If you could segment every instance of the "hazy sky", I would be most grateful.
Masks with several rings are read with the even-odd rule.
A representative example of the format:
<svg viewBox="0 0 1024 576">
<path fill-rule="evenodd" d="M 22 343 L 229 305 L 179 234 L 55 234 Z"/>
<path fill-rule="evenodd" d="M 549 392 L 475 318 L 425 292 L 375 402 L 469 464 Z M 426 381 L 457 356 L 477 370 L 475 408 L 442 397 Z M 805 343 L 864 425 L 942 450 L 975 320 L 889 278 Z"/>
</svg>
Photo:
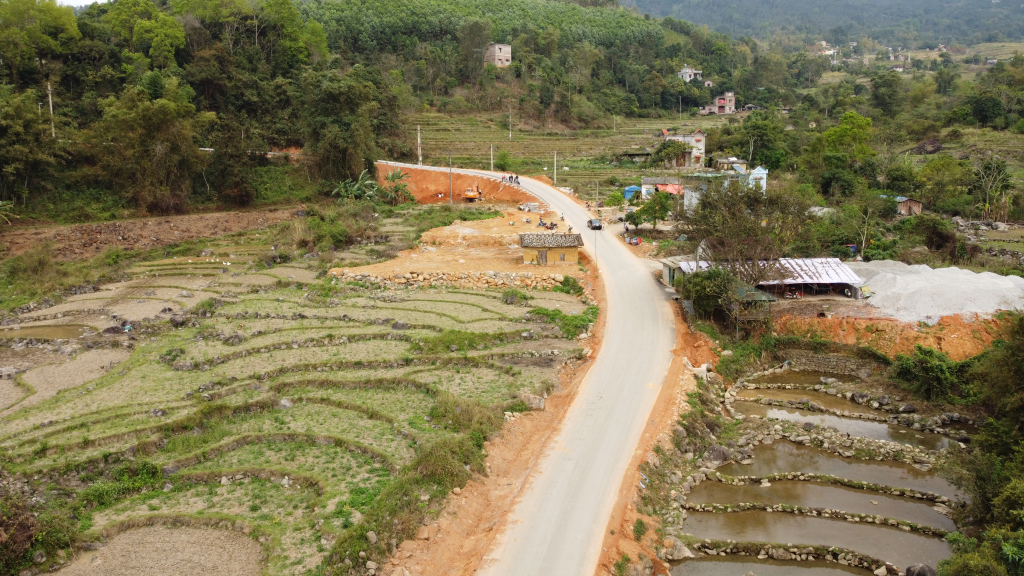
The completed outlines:
<svg viewBox="0 0 1024 576">
<path fill-rule="evenodd" d="M 80 7 L 81 6 L 86 6 L 95 2 L 99 0 L 58 0 L 58 4 L 68 6 Z M 104 1 L 100 0 L 98 1 Z"/>
</svg>

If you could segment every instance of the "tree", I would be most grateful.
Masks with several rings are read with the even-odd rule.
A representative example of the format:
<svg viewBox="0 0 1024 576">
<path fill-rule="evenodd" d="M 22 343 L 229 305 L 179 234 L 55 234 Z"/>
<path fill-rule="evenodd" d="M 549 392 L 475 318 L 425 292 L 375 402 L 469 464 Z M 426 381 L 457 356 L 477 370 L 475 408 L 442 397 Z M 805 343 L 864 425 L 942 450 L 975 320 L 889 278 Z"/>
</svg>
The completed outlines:
<svg viewBox="0 0 1024 576">
<path fill-rule="evenodd" d="M 408 174 L 403 172 L 399 169 L 395 169 L 388 172 L 385 178 L 387 184 L 381 187 L 381 199 L 392 206 L 396 206 L 404 203 L 413 201 L 413 197 L 408 188 L 408 184 L 404 182 L 407 178 Z"/>
<path fill-rule="evenodd" d="M 936 89 L 937 93 L 941 95 L 945 95 L 949 93 L 953 86 L 958 76 L 954 71 L 947 67 L 944 67 L 937 70 L 935 75 Z M 949 53 L 943 52 L 942 55 L 946 55 Z"/>
<path fill-rule="evenodd" d="M 15 94 L 12 86 L 0 84 L 0 198 L 7 199 L 25 198 L 32 192 L 45 187 L 54 170 L 65 155 L 63 148 L 51 135 L 51 130 L 48 120 L 39 115 L 37 106 L 40 96 L 34 89 Z"/>
<path fill-rule="evenodd" d="M 802 232 L 804 226 L 809 220 L 806 201 L 799 196 L 782 191 L 765 191 L 732 183 L 727 185 L 716 182 L 708 185 L 695 209 L 689 213 L 683 213 L 681 219 L 689 237 L 698 242 L 718 267 L 722 267 L 747 284 L 756 285 L 767 280 L 775 279 L 782 273 L 777 263 Z"/>
<path fill-rule="evenodd" d="M 315 170 L 320 178 L 330 181 L 337 181 L 355 178 L 365 169 L 371 169 L 380 152 L 379 137 L 394 129 L 397 116 L 396 103 L 385 91 L 378 88 L 384 81 L 376 70 L 357 65 L 344 74 L 336 70 L 317 71 L 312 69 L 302 76 L 303 103 L 302 128 L 304 133 L 306 154 L 310 156 Z"/>
<path fill-rule="evenodd" d="M 958 195 L 964 191 L 970 170 L 969 165 L 946 154 L 940 154 L 930 159 L 918 174 L 922 183 L 923 199 L 929 207 L 933 206 L 945 200 Z"/>
<path fill-rule="evenodd" d="M 1003 104 L 999 97 L 991 92 L 983 92 L 983 93 L 971 95 L 968 99 L 968 103 L 970 107 L 972 116 L 983 126 L 987 126 L 1004 117 L 1005 111 Z"/>
<path fill-rule="evenodd" d="M 771 170 L 779 170 L 785 165 L 787 153 L 783 144 L 785 129 L 785 124 L 774 111 L 753 111 L 744 121 L 742 129 L 743 135 L 748 145 L 748 160 L 751 166 L 761 165 Z"/>
<path fill-rule="evenodd" d="M 1009 208 L 1009 194 L 1013 187 L 1012 181 L 1005 160 L 990 158 L 984 160 L 976 159 L 974 173 L 969 186 L 972 193 L 977 199 L 982 200 L 983 217 L 1006 220 Z"/>
<path fill-rule="evenodd" d="M 664 140 L 651 156 L 651 163 L 655 166 L 668 163 L 675 163 L 681 158 L 685 156 L 692 148 L 689 144 L 676 140 Z"/>
<path fill-rule="evenodd" d="M 184 28 L 176 19 L 162 12 L 152 0 L 117 0 L 105 17 L 112 30 L 126 42 L 132 52 L 139 52 L 143 47 L 148 46 L 148 55 L 154 66 L 162 68 L 176 68 L 174 52 L 185 45 Z"/>
<path fill-rule="evenodd" d="M 463 79 L 469 81 L 474 81 L 478 79 L 484 67 L 484 55 L 487 47 L 491 40 L 491 22 L 486 19 L 471 19 L 463 23 L 458 30 L 459 54 L 460 71 Z"/>
<path fill-rule="evenodd" d="M 657 222 L 667 218 L 670 210 L 670 202 L 671 196 L 668 192 L 656 191 L 651 196 L 643 205 L 628 216 L 633 216 L 635 226 L 646 222 L 656 226 Z"/>
<path fill-rule="evenodd" d="M 25 73 L 41 66 L 43 60 L 61 58 L 70 48 L 71 42 L 81 37 L 72 7 L 59 6 L 55 0 L 0 0 L 0 60 L 10 73 L 12 82 L 18 86 Z"/>
<path fill-rule="evenodd" d="M 607 196 L 604 202 L 606 206 L 619 208 L 625 204 L 625 199 L 623 193 L 619 192 L 613 192 Z"/>
<path fill-rule="evenodd" d="M 873 77 L 871 84 L 872 88 L 872 100 L 875 106 L 882 110 L 887 116 L 894 117 L 899 111 L 903 104 L 905 99 L 903 87 L 903 81 L 899 73 L 894 71 L 890 71 Z"/>
<path fill-rule="evenodd" d="M 193 93 L 190 88 L 179 86 L 176 77 L 165 81 L 162 98 L 151 99 L 147 90 L 130 86 L 117 98 L 111 97 L 101 102 L 103 117 L 93 128 L 89 138 L 102 171 L 117 192 L 133 202 L 142 210 L 163 213 L 179 211 L 184 208 L 192 191 L 193 180 L 207 160 L 198 149 L 197 134 L 217 120 L 213 113 L 197 113 L 190 101 Z"/>
</svg>

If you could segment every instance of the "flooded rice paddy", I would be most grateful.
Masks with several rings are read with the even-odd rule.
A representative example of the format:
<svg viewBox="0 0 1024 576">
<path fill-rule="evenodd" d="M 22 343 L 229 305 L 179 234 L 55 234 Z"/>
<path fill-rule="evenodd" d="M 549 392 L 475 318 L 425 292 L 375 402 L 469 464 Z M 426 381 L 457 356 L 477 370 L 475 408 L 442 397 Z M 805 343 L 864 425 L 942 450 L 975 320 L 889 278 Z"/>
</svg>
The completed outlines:
<svg viewBox="0 0 1024 576">
<path fill-rule="evenodd" d="M 849 513 L 879 515 L 888 518 L 896 518 L 948 531 L 957 529 L 951 519 L 935 510 L 931 502 L 909 498 L 886 495 L 839 486 L 796 481 L 777 481 L 766 487 L 759 484 L 732 485 L 715 482 L 704 482 L 694 488 L 688 500 L 695 504 L 733 504 L 746 503 L 777 504 L 815 508 L 826 508 Z"/>
<path fill-rule="evenodd" d="M 883 440 L 916 446 L 929 450 L 941 450 L 947 448 L 951 440 L 944 435 L 922 431 L 917 431 L 897 424 L 836 416 L 831 414 L 809 411 L 788 407 L 768 406 L 750 402 L 737 402 L 733 408 L 738 412 L 745 415 L 754 415 L 764 418 L 772 418 L 802 423 L 812 423 L 818 426 L 834 428 L 841 432 L 854 436 Z"/>
<path fill-rule="evenodd" d="M 82 337 L 93 330 L 90 327 L 81 325 L 51 325 L 23 327 L 13 327 L 0 330 L 0 338 L 32 338 L 44 340 L 69 339 Z"/>
<path fill-rule="evenodd" d="M 810 562 L 788 562 L 772 560 L 758 561 L 731 556 L 697 559 L 675 566 L 671 572 L 671 576 L 743 576 L 751 572 L 759 576 L 846 576 L 852 574 L 866 574 L 863 570 L 824 561 Z"/>
<path fill-rule="evenodd" d="M 901 530 L 884 525 L 849 522 L 835 519 L 761 511 L 746 511 L 729 513 L 691 513 L 683 525 L 685 531 L 703 538 L 757 542 L 772 542 L 843 547 L 905 567 L 918 562 L 933 566 L 950 555 L 950 544 L 939 538 Z"/>
</svg>

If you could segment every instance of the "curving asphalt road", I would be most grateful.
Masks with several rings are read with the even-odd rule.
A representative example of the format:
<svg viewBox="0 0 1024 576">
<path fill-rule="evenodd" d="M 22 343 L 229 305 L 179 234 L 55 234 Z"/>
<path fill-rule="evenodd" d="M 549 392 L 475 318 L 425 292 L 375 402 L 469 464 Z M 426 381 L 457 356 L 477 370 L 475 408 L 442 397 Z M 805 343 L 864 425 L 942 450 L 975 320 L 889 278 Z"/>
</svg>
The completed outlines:
<svg viewBox="0 0 1024 576">
<path fill-rule="evenodd" d="M 561 427 L 538 464 L 531 481 L 520 496 L 506 528 L 476 574 L 491 576 L 594 576 L 604 535 L 619 489 L 668 370 L 675 338 L 673 317 L 668 303 L 670 296 L 653 277 L 651 271 L 608 231 L 590 231 L 585 227 L 590 215 L 569 197 L 552 187 L 529 178 L 521 178 L 523 188 L 545 201 L 583 235 L 585 249 L 598 264 L 607 297 L 605 333 L 601 351 L 587 375 Z M 457 170 L 461 173 L 493 177 L 494 173 L 472 170 Z M 447 170 L 415 165 L 395 164 L 402 167 Z"/>
</svg>

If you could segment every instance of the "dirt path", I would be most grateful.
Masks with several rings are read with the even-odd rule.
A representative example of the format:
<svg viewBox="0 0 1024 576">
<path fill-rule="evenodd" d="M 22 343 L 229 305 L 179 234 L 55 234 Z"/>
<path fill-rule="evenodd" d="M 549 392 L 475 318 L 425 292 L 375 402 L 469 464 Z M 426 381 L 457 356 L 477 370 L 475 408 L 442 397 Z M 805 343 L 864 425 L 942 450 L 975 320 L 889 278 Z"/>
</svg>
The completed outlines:
<svg viewBox="0 0 1024 576">
<path fill-rule="evenodd" d="M 259 210 L 240 212 L 223 212 L 202 214 L 146 218 L 123 221 L 63 226 L 23 227 L 14 226 L 0 236 L 0 240 L 8 249 L 7 256 L 13 256 L 49 242 L 52 246 L 52 256 L 59 260 L 70 260 L 91 257 L 115 246 L 127 249 L 146 249 L 192 239 L 219 236 L 241 231 L 262 228 L 290 219 L 295 212 L 294 208 L 273 210 Z"/>
<path fill-rule="evenodd" d="M 95 552 L 87 552 L 77 558 L 67 567 L 58 572 L 63 576 L 258 576 L 261 572 L 261 545 L 240 533 L 208 529 L 147 527 L 127 531 L 111 539 L 107 546 Z"/>
</svg>

